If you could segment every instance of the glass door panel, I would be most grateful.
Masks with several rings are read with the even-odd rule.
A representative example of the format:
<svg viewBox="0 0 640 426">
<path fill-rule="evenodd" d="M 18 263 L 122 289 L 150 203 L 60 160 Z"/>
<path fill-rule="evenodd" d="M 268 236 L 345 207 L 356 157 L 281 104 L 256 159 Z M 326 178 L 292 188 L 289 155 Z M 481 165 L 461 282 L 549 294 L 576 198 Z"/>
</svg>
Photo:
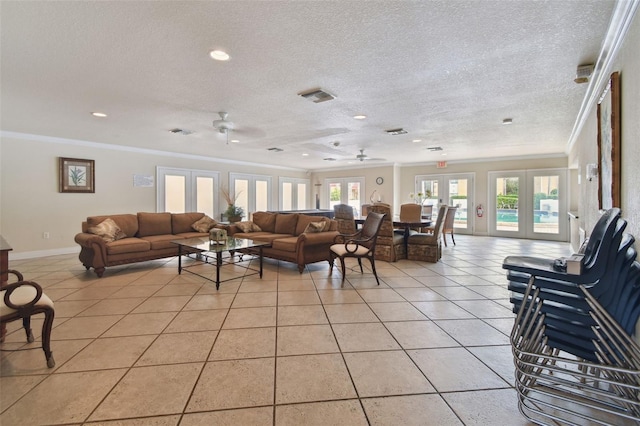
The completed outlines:
<svg viewBox="0 0 640 426">
<path fill-rule="evenodd" d="M 361 195 L 362 191 L 361 190 L 362 186 L 360 182 L 347 182 L 348 190 L 348 200 L 347 204 L 351 206 L 354 210 L 355 215 L 359 215 L 360 210 L 362 202 Z"/>
<path fill-rule="evenodd" d="M 269 192 L 268 189 L 269 185 L 268 181 L 262 180 L 256 180 L 255 185 L 255 211 L 265 211 L 269 210 L 268 205 Z"/>
<path fill-rule="evenodd" d="M 180 213 L 184 213 L 186 208 L 186 177 L 183 175 L 165 175 L 164 178 L 165 189 L 164 194 L 164 205 L 161 210 L 163 212 Z"/>
<path fill-rule="evenodd" d="M 516 176 L 508 176 L 504 177 L 498 177 L 495 181 L 495 197 L 494 226 L 497 231 L 518 233 L 521 229 L 519 221 L 518 209 L 519 207 L 519 197 L 520 177 Z"/>
<path fill-rule="evenodd" d="M 558 198 L 559 182 L 559 175 L 551 175 L 549 176 L 534 176 L 533 210 L 532 213 L 534 218 L 533 227 L 534 233 L 559 234 L 559 202 Z"/>
<path fill-rule="evenodd" d="M 468 220 L 468 211 L 469 191 L 468 191 L 470 179 L 464 179 L 450 178 L 448 181 L 448 205 L 451 206 L 457 207 L 454 220 L 454 228 L 458 231 L 466 230 L 470 228 Z"/>
<path fill-rule="evenodd" d="M 216 188 L 214 179 L 210 177 L 196 176 L 196 208 L 197 212 L 202 212 L 211 218 L 215 217 L 215 198 L 214 196 Z"/>
<path fill-rule="evenodd" d="M 342 194 L 341 190 L 342 186 L 341 182 L 333 182 L 329 184 L 329 209 L 333 209 L 335 205 L 341 204 Z"/>
<path fill-rule="evenodd" d="M 234 184 L 234 188 L 233 192 L 236 197 L 235 205 L 242 208 L 244 212 L 243 221 L 249 211 L 249 181 L 244 179 L 235 179 Z"/>
<path fill-rule="evenodd" d="M 301 210 L 303 210 L 307 208 L 307 185 L 303 183 L 298 183 L 297 188 L 297 204 L 296 209 Z"/>
<path fill-rule="evenodd" d="M 290 182 L 282 182 L 282 201 L 281 210 L 293 210 L 292 205 L 293 201 L 292 196 L 292 190 L 293 184 Z"/>
<path fill-rule="evenodd" d="M 560 241 L 567 241 L 569 233 L 567 215 L 568 198 L 567 183 L 567 169 L 548 169 L 546 170 L 539 170 L 527 171 L 527 180 L 529 187 L 528 198 L 531 202 L 528 208 L 531 221 L 527 228 L 527 238 L 535 238 Z"/>
</svg>

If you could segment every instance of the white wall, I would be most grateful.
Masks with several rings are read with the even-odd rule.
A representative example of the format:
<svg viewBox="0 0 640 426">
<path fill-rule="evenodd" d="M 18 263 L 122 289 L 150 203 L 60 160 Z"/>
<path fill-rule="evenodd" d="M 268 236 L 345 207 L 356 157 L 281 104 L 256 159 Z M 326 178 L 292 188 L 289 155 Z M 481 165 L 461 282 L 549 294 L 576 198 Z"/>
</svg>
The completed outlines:
<svg viewBox="0 0 640 426">
<path fill-rule="evenodd" d="M 272 206 L 277 209 L 278 197 L 277 185 L 279 176 L 307 178 L 305 171 L 279 169 L 247 164 L 231 164 L 204 158 L 199 159 L 161 153 L 125 151 L 123 147 L 113 147 L 102 144 L 45 142 L 46 138 L 18 139 L 4 136 L 0 140 L 1 161 L 0 182 L 0 232 L 14 250 L 9 254 L 12 258 L 44 255 L 80 251 L 73 238 L 81 229 L 81 223 L 90 215 L 145 212 L 156 212 L 156 187 L 133 187 L 133 174 L 155 175 L 157 166 L 219 171 L 222 185 L 228 185 L 229 171 L 273 176 Z M 58 193 L 58 157 L 82 158 L 95 160 L 95 193 Z M 50 232 L 50 239 L 43 239 L 43 232 Z"/>
<path fill-rule="evenodd" d="M 612 71 L 620 71 L 621 101 L 621 176 L 622 180 L 621 189 L 621 206 L 623 217 L 629 222 L 626 231 L 633 234 L 636 238 L 640 238 L 640 198 L 638 187 L 640 180 L 640 112 L 640 82 L 637 76 L 640 71 L 640 55 L 638 55 L 640 43 L 640 14 L 636 14 L 634 20 L 616 60 Z M 598 183 L 596 178 L 591 182 L 586 181 L 585 176 L 586 164 L 597 163 L 597 131 L 596 104 L 592 106 L 588 118 L 569 156 L 578 158 L 578 165 L 581 175 L 579 212 L 581 226 L 589 233 L 599 216 L 598 203 Z"/>
</svg>

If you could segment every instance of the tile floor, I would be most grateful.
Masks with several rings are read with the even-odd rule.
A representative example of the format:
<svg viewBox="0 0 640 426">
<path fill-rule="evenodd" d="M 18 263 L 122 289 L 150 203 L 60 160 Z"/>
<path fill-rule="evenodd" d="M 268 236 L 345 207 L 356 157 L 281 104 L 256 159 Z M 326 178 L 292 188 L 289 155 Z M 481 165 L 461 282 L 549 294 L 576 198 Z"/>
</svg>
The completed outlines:
<svg viewBox="0 0 640 426">
<path fill-rule="evenodd" d="M 330 277 L 327 262 L 310 265 L 301 275 L 291 263 L 266 260 L 263 280 L 253 276 L 223 283 L 220 289 L 193 274 L 178 275 L 176 258 L 110 268 L 101 279 L 84 270 L 75 254 L 9 262 L 11 266 L 42 285 L 55 302 L 56 316 L 51 342 L 57 367 L 48 370 L 41 349 L 0 353 L 0 424 L 7 425 L 275 425 L 528 425 L 519 412 L 513 384 L 513 367 L 508 336 L 513 320 L 502 262 L 505 256 L 523 254 L 550 257 L 570 255 L 569 244 L 457 235 L 457 246 L 448 245 L 439 264 L 403 260 L 395 263 L 376 262 L 382 285 L 376 286 L 372 273 L 350 269 L 343 289 L 337 267 Z M 27 346 L 18 321 L 8 325 L 9 333 L 1 349 L 15 349 Z M 241 270 L 229 265 L 225 276 L 241 276 Z M 41 319 L 33 320 L 33 330 L 39 340 Z M 202 266 L 203 273 L 213 274 L 213 266 Z"/>
</svg>

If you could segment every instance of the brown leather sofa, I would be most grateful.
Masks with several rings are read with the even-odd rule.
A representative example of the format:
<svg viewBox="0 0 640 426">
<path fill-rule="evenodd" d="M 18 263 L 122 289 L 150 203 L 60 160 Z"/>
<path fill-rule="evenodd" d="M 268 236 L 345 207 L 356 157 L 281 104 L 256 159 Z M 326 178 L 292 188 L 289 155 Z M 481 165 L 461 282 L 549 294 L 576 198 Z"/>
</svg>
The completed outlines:
<svg viewBox="0 0 640 426">
<path fill-rule="evenodd" d="M 164 213 L 147 213 L 141 212 L 136 214 L 119 214 L 88 217 L 86 221 L 82 223 L 82 233 L 75 235 L 75 241 L 82 247 L 78 258 L 87 269 L 93 268 L 98 277 L 102 277 L 106 267 L 174 256 L 178 256 L 178 247 L 170 241 L 184 238 L 203 237 L 208 238 L 208 234 L 195 231 L 192 225 L 204 217 L 204 213 L 184 213 L 180 214 Z M 108 242 L 100 236 L 87 231 L 103 223 L 107 219 L 111 219 L 122 232 L 117 240 Z"/>
<path fill-rule="evenodd" d="M 336 221 L 328 218 L 301 214 L 292 214 L 265 212 L 255 212 L 252 217 L 252 223 L 259 227 L 261 231 L 251 231 L 250 226 L 245 226 L 246 223 L 227 225 L 227 234 L 240 238 L 271 242 L 271 246 L 263 248 L 263 256 L 271 258 L 296 263 L 301 274 L 306 264 L 324 261 L 330 262 L 330 247 L 333 243 L 335 236 L 339 234 Z M 323 221 L 325 225 L 320 232 L 311 230 L 310 222 L 316 224 Z M 250 232 L 245 232 L 241 227 Z"/>
</svg>

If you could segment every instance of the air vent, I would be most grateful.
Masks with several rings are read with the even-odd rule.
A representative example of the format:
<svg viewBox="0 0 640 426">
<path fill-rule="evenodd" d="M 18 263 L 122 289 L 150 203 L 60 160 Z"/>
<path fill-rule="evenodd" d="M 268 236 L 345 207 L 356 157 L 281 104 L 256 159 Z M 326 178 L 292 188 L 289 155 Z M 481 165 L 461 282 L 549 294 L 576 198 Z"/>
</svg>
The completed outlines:
<svg viewBox="0 0 640 426">
<path fill-rule="evenodd" d="M 443 149 L 442 147 L 438 146 L 435 146 L 431 147 L 427 147 L 426 149 L 429 151 L 435 152 L 436 151 L 442 151 Z"/>
<path fill-rule="evenodd" d="M 282 152 L 283 150 L 283 149 L 275 147 L 271 147 L 273 148 L 268 148 L 268 151 L 275 152 Z"/>
<path fill-rule="evenodd" d="M 327 157 L 329 158 L 325 158 L 322 160 L 327 161 L 336 161 L 336 159 L 331 157 Z"/>
<path fill-rule="evenodd" d="M 323 90 L 318 88 L 319 89 L 314 89 L 298 93 L 298 95 L 303 97 L 314 102 L 314 103 L 318 103 L 327 101 L 335 99 L 335 96 Z"/>
<path fill-rule="evenodd" d="M 174 134 L 189 135 L 195 133 L 192 131 L 183 129 L 176 128 L 172 129 L 171 129 L 168 131 Z"/>
<path fill-rule="evenodd" d="M 402 128 L 399 128 L 395 129 L 385 130 L 386 133 L 390 135 L 398 135 L 405 134 L 408 132 Z"/>
</svg>

